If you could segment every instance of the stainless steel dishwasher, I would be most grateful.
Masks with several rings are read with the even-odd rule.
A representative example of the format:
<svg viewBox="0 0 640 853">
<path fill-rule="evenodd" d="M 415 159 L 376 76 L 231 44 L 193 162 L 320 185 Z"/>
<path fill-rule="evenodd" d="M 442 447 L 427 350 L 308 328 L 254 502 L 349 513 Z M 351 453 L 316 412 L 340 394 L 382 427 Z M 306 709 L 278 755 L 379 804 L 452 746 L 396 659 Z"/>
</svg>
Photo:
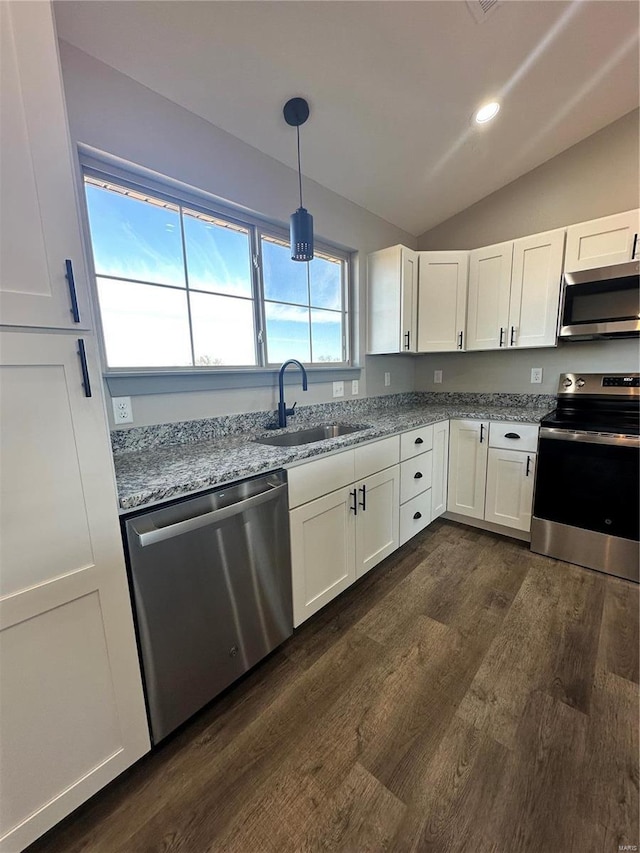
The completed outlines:
<svg viewBox="0 0 640 853">
<path fill-rule="evenodd" d="M 129 518 L 124 522 L 143 671 L 153 743 L 162 739 L 288 637 L 293 630 L 287 488 L 285 471 L 278 471 Z"/>
</svg>

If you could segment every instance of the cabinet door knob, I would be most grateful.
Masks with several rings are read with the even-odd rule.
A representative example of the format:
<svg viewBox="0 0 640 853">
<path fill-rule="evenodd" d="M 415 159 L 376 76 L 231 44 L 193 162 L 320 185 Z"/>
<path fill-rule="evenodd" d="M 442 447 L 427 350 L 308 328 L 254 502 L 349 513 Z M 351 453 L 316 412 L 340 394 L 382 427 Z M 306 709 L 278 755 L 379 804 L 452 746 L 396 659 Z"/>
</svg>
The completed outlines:
<svg viewBox="0 0 640 853">
<path fill-rule="evenodd" d="M 479 440 L 481 444 L 483 442 L 484 426 L 482 423 L 480 426 L 480 438 Z"/>
<path fill-rule="evenodd" d="M 516 328 L 515 326 L 511 326 L 510 339 L 510 346 L 515 346 L 515 342 Z"/>
<path fill-rule="evenodd" d="M 505 328 L 501 327 L 500 326 L 499 346 L 499 347 L 503 347 L 504 343 Z"/>
<path fill-rule="evenodd" d="M 357 516 L 358 506 L 357 493 L 357 489 L 354 488 L 350 493 L 350 495 L 353 499 L 353 503 L 350 508 L 353 513 Z"/>
<path fill-rule="evenodd" d="M 363 511 L 366 511 L 366 485 L 364 485 L 359 489 L 362 494 L 362 500 L 359 504 Z"/>
<path fill-rule="evenodd" d="M 419 520 L 422 516 L 422 514 L 418 511 L 413 515 L 413 519 L 415 520 Z"/>
<path fill-rule="evenodd" d="M 419 471 L 414 474 L 414 478 L 417 479 L 421 479 L 423 476 L 423 474 Z"/>
<path fill-rule="evenodd" d="M 86 397 L 91 397 L 92 394 L 86 354 L 85 343 L 83 339 L 77 339 L 78 347 L 78 353 L 80 360 L 82 379 L 82 383 Z"/>
<path fill-rule="evenodd" d="M 506 433 L 504 437 L 510 439 L 520 439 L 521 437 L 520 435 L 514 432 L 508 432 L 510 433 Z"/>
<path fill-rule="evenodd" d="M 631 259 L 633 260 L 635 259 L 638 240 L 638 234 L 637 232 L 634 236 L 633 246 L 632 248 Z"/>
<path fill-rule="evenodd" d="M 416 438 L 414 443 L 417 445 L 419 445 L 424 443 L 422 438 L 418 437 L 419 438 Z"/>
<path fill-rule="evenodd" d="M 410 332 L 408 331 L 404 334 L 405 340 L 405 349 L 408 350 L 410 349 Z"/>
<path fill-rule="evenodd" d="M 528 454 L 527 459 L 526 469 L 525 476 L 529 477 L 530 474 L 531 458 Z"/>
<path fill-rule="evenodd" d="M 462 350 L 463 346 L 463 331 L 460 331 L 458 335 L 458 349 Z"/>
</svg>

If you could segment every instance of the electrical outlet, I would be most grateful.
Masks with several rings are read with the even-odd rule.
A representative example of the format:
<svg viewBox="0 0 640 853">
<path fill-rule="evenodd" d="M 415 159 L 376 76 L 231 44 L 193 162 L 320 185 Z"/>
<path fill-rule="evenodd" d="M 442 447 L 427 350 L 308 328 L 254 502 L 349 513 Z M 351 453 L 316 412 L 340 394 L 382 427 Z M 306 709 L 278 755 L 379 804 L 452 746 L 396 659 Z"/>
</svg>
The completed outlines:
<svg viewBox="0 0 640 853">
<path fill-rule="evenodd" d="M 434 384 L 442 384 L 443 378 L 443 371 L 441 370 L 434 370 L 434 379 L 433 377 Z"/>
<path fill-rule="evenodd" d="M 118 397 L 112 398 L 112 402 L 115 424 L 120 424 L 133 423 L 133 417 L 131 401 L 131 397 Z"/>
<path fill-rule="evenodd" d="M 357 379 L 353 379 L 351 385 L 351 391 L 352 395 L 358 395 L 359 393 L 359 382 Z"/>
<path fill-rule="evenodd" d="M 390 372 L 385 372 L 384 375 L 384 383 L 385 387 L 389 387 L 391 384 L 391 376 Z"/>
<path fill-rule="evenodd" d="M 333 382 L 333 397 L 344 397 L 344 381 L 339 381 L 337 382 Z"/>
<path fill-rule="evenodd" d="M 543 368 L 531 368 L 531 377 L 530 382 L 533 384 L 541 384 L 543 376 Z"/>
</svg>

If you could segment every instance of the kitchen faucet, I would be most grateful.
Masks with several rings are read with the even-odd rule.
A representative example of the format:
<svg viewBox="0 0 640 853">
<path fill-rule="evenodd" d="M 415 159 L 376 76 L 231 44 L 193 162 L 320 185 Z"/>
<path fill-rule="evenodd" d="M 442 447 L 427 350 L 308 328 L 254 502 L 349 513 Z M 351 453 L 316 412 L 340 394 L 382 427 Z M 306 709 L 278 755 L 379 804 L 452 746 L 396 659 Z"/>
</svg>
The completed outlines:
<svg viewBox="0 0 640 853">
<path fill-rule="evenodd" d="M 289 410 L 286 406 L 284 398 L 284 372 L 288 365 L 296 365 L 302 373 L 302 389 L 307 392 L 307 376 L 306 371 L 301 362 L 295 359 L 289 359 L 283 363 L 279 371 L 279 393 L 278 416 L 278 427 L 287 427 L 287 416 L 293 414 L 295 409 L 296 403 Z"/>
</svg>

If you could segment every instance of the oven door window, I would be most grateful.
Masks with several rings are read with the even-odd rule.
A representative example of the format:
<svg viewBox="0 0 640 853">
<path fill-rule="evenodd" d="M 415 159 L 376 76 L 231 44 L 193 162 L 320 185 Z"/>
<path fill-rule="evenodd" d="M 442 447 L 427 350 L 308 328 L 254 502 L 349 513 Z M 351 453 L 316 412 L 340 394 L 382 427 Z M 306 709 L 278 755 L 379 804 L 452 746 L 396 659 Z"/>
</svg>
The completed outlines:
<svg viewBox="0 0 640 853">
<path fill-rule="evenodd" d="M 574 441 L 541 438 L 537 464 L 534 515 L 539 518 L 628 539 L 639 540 L 639 449 Z"/>
<path fill-rule="evenodd" d="M 627 320 L 638 320 L 640 312 L 640 300 L 637 276 L 629 276 L 618 280 L 569 285 L 566 288 L 563 317 L 563 326 L 572 326 L 584 324 L 603 323 Z"/>
</svg>

